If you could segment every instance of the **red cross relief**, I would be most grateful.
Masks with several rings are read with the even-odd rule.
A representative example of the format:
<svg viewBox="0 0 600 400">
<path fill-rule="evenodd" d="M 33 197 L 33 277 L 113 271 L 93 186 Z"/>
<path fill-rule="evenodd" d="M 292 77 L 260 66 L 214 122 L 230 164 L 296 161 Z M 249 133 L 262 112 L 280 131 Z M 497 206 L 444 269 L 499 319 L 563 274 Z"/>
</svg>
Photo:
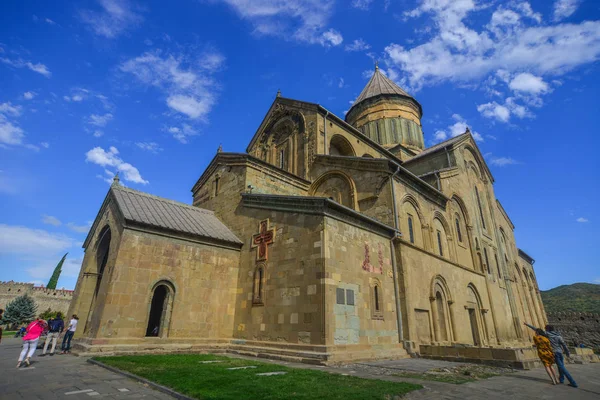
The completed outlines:
<svg viewBox="0 0 600 400">
<path fill-rule="evenodd" d="M 275 233 L 275 229 L 269 229 L 269 219 L 259 222 L 259 233 L 252 236 L 252 248 L 258 247 L 257 254 L 257 261 L 264 261 L 268 260 L 268 245 L 274 242 Z"/>
</svg>

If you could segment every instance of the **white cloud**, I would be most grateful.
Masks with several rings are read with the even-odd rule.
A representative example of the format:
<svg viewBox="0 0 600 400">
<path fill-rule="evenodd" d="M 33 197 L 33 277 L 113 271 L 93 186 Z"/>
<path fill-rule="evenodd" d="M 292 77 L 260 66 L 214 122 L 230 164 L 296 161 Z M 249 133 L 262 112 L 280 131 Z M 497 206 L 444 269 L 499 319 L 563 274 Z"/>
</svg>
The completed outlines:
<svg viewBox="0 0 600 400">
<path fill-rule="evenodd" d="M 512 158 L 508 157 L 491 157 L 490 162 L 492 165 L 501 167 L 509 165 L 513 165 L 520 164 L 520 162 Z"/>
<path fill-rule="evenodd" d="M 500 69 L 513 73 L 527 72 L 537 76 L 559 76 L 579 66 L 596 61 L 600 58 L 600 21 L 586 21 L 576 24 L 537 25 L 541 20 L 541 16 L 533 11 L 528 2 L 511 2 L 496 8 L 488 25 L 478 29 L 466 24 L 472 13 L 490 10 L 489 4 L 483 5 L 473 0 L 420 0 L 420 6 L 404 15 L 408 18 L 426 15 L 433 19 L 434 32 L 427 41 L 413 47 L 406 47 L 393 43 L 384 48 L 389 60 L 397 69 L 401 70 L 410 87 L 414 89 L 449 81 L 477 84 Z"/>
<path fill-rule="evenodd" d="M 576 219 L 576 222 L 582 223 L 586 223 L 590 221 L 589 220 L 583 217 L 580 217 Z"/>
<path fill-rule="evenodd" d="M 49 24 L 52 25 L 56 25 L 56 22 L 52 20 L 49 18 L 45 18 L 45 20 L 44 21 Z"/>
<path fill-rule="evenodd" d="M 88 25 L 93 32 L 97 35 L 112 39 L 139 25 L 143 21 L 143 17 L 134 8 L 130 2 L 126 0 L 98 0 L 101 10 L 83 10 L 79 13 L 82 22 Z"/>
<path fill-rule="evenodd" d="M 271 0 L 216 0 L 228 5 L 242 18 L 251 22 L 254 27 L 254 33 L 260 35 L 268 35 L 281 37 L 285 39 L 312 44 L 320 44 L 324 46 L 336 46 L 342 43 L 343 39 L 340 33 L 332 29 L 326 29 L 333 11 L 335 0 L 299 0 L 293 1 Z"/>
<path fill-rule="evenodd" d="M 74 239 L 61 234 L 50 233 L 44 230 L 4 224 L 0 224 L 0 254 L 46 255 L 55 253 L 69 248 L 76 244 Z"/>
<path fill-rule="evenodd" d="M 43 215 L 42 222 L 45 224 L 47 224 L 55 226 L 60 226 L 62 223 L 59 219 L 53 216 L 45 215 Z"/>
<path fill-rule="evenodd" d="M 338 84 L 339 89 L 340 88 L 344 88 L 345 87 L 345 83 L 344 79 L 340 77 Z"/>
<path fill-rule="evenodd" d="M 24 131 L 13 121 L 9 120 L 8 116 L 16 117 L 20 116 L 22 110 L 21 106 L 14 106 L 9 102 L 0 104 L 0 146 L 11 145 L 21 145 L 25 136 Z"/>
<path fill-rule="evenodd" d="M 188 124 L 182 124 L 182 126 L 180 127 L 173 126 L 166 128 L 167 132 L 173 135 L 175 139 L 182 143 L 187 143 L 188 137 L 191 136 L 197 135 L 197 131 L 193 127 Z"/>
<path fill-rule="evenodd" d="M 158 152 L 163 150 L 157 143 L 153 142 L 135 142 L 136 146 L 143 150 L 148 151 L 152 153 L 158 153 Z"/>
<path fill-rule="evenodd" d="M 51 78 L 51 73 L 47 67 L 43 64 L 39 63 L 33 63 L 19 58 L 17 59 L 11 59 L 0 57 L 0 61 L 6 64 L 16 68 L 27 68 L 44 76 L 48 78 Z"/>
<path fill-rule="evenodd" d="M 24 93 L 23 96 L 24 99 L 29 100 L 33 99 L 36 95 L 36 93 L 34 92 L 28 91 Z"/>
<path fill-rule="evenodd" d="M 222 69 L 225 58 L 213 48 L 199 55 L 177 54 L 164 54 L 160 51 L 147 52 L 138 57 L 126 61 L 119 67 L 122 72 L 131 73 L 141 84 L 157 87 L 167 94 L 165 102 L 169 108 L 192 119 L 205 121 L 215 102 L 218 85 L 214 80 L 212 74 Z"/>
<path fill-rule="evenodd" d="M 357 51 L 365 51 L 371 48 L 372 47 L 361 38 L 357 39 L 356 39 L 350 44 L 345 46 L 345 50 L 350 52 Z"/>
<path fill-rule="evenodd" d="M 115 147 L 111 146 L 107 152 L 102 147 L 96 147 L 86 153 L 86 162 L 90 162 L 105 167 L 111 167 L 116 168 L 117 171 L 121 172 L 124 179 L 131 182 L 143 184 L 148 184 L 149 182 L 143 179 L 137 168 L 130 164 L 123 161 L 119 156 L 119 150 Z"/>
<path fill-rule="evenodd" d="M 534 75 L 530 73 L 525 72 L 517 75 L 511 80 L 509 84 L 509 88 L 515 91 L 517 91 L 535 94 L 540 94 L 548 91 L 549 87 L 547 83 L 540 77 Z"/>
<path fill-rule="evenodd" d="M 113 119 L 113 115 L 111 113 L 107 113 L 103 115 L 93 114 L 89 116 L 88 121 L 89 124 L 92 125 L 99 127 L 104 127 Z"/>
<path fill-rule="evenodd" d="M 172 109 L 186 115 L 192 119 L 196 119 L 208 114 L 213 104 L 212 98 L 208 97 L 197 100 L 195 97 L 178 94 L 178 95 L 169 96 L 167 99 L 167 105 Z"/>
<path fill-rule="evenodd" d="M 98 129 L 94 131 L 93 136 L 97 138 L 98 138 L 104 135 L 104 132 L 102 130 L 98 130 Z"/>
<path fill-rule="evenodd" d="M 576 11 L 579 6 L 581 2 L 580 0 L 556 0 L 554 4 L 553 11 L 553 15 L 555 22 L 566 18 L 572 15 Z"/>
<path fill-rule="evenodd" d="M 41 284 L 46 285 L 62 255 L 57 255 L 56 259 L 39 261 L 36 266 L 28 268 L 26 270 L 30 277 L 33 278 L 30 282 L 40 285 Z M 77 277 L 81 267 L 83 259 L 81 258 L 72 258 L 68 255 L 63 264 L 60 277 Z"/>
<path fill-rule="evenodd" d="M 48 147 L 49 149 L 50 145 L 48 142 L 40 142 L 40 146 L 41 146 L 47 149 Z"/>
<path fill-rule="evenodd" d="M 494 101 L 489 103 L 478 105 L 477 109 L 484 117 L 496 119 L 502 122 L 508 122 L 510 118 L 510 111 L 506 106 L 501 105 Z"/>
<path fill-rule="evenodd" d="M 452 118 L 455 122 L 449 125 L 445 130 L 441 129 L 436 130 L 434 134 L 432 142 L 434 143 L 438 143 L 445 140 L 462 134 L 466 132 L 468 128 L 467 122 L 461 115 L 457 114 L 453 114 Z M 471 134 L 475 140 L 480 142 L 484 140 L 481 134 L 475 131 L 471 130 Z"/>
<path fill-rule="evenodd" d="M 363 10 L 367 10 L 369 9 L 371 4 L 374 0 L 353 0 L 351 4 L 353 6 L 351 7 L 357 8 Z"/>
<path fill-rule="evenodd" d="M 75 232 L 82 233 L 87 233 L 89 230 L 91 226 L 91 223 L 90 223 L 83 225 L 78 225 L 74 223 L 70 222 L 67 225 L 69 229 L 70 229 Z"/>
<path fill-rule="evenodd" d="M 9 116 L 17 117 L 21 115 L 22 111 L 22 107 L 18 105 L 14 105 L 13 106 L 11 102 L 7 102 L 0 104 L 0 114 L 11 115 Z"/>
<path fill-rule="evenodd" d="M 505 99 L 504 104 L 500 104 L 495 101 L 477 105 L 477 111 L 481 113 L 484 117 L 497 120 L 498 122 L 508 123 L 513 115 L 520 119 L 533 117 L 528 108 L 517 103 L 514 97 L 509 97 Z"/>
</svg>

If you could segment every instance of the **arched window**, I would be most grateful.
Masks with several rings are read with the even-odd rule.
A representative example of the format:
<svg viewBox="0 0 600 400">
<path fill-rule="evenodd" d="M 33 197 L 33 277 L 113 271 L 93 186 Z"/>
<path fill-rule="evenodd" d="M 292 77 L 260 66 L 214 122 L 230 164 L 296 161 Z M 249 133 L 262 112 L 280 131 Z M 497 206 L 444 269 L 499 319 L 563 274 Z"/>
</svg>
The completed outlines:
<svg viewBox="0 0 600 400">
<path fill-rule="evenodd" d="M 170 324 L 170 318 L 174 297 L 174 287 L 168 282 L 162 281 L 155 285 L 150 305 L 150 309 L 146 332 L 146 337 L 167 337 Z"/>
<path fill-rule="evenodd" d="M 334 134 L 330 140 L 329 155 L 342 156 L 357 156 L 352 145 L 345 137 L 339 134 Z"/>
<path fill-rule="evenodd" d="M 379 282 L 375 280 L 371 284 L 371 311 L 373 319 L 383 319 L 383 296 L 381 286 Z"/>
<path fill-rule="evenodd" d="M 91 297 L 90 306 L 87 319 L 84 326 L 84 333 L 90 332 L 91 324 L 90 323 L 94 313 L 95 304 L 99 293 L 103 277 L 110 253 L 111 237 L 111 230 L 108 225 L 103 228 L 98 236 L 96 247 L 96 265 L 95 274 L 90 276 L 95 276 L 95 283 L 93 292 Z"/>
<path fill-rule="evenodd" d="M 264 305 L 264 282 L 265 278 L 264 273 L 264 264 L 260 264 L 260 265 L 256 267 L 254 275 L 253 288 L 253 305 Z"/>
<path fill-rule="evenodd" d="M 479 192 L 477 187 L 475 185 L 475 190 L 476 198 L 481 219 L 483 228 L 486 229 L 486 225 L 482 207 Z"/>
<path fill-rule="evenodd" d="M 481 272 L 484 272 L 484 267 L 482 257 L 480 252 L 477 252 L 477 255 Z"/>
<path fill-rule="evenodd" d="M 409 213 L 408 217 L 408 221 L 409 237 L 410 243 L 414 244 L 415 243 L 413 227 L 413 218 Z"/>
<path fill-rule="evenodd" d="M 496 253 L 494 253 L 494 256 L 497 269 L 499 279 L 500 277 L 501 279 L 502 274 L 501 273 L 500 264 L 499 266 L 498 258 Z"/>
<path fill-rule="evenodd" d="M 456 228 L 458 241 L 461 243 L 463 242 L 461 229 L 460 226 L 460 222 L 458 217 L 455 218 L 455 222 Z"/>
<path fill-rule="evenodd" d="M 285 156 L 286 156 L 284 147 L 283 148 L 279 150 L 279 168 L 284 169 L 285 169 Z"/>
<path fill-rule="evenodd" d="M 488 274 L 491 274 L 491 269 L 488 257 L 487 249 L 488 248 L 484 247 L 484 256 Z"/>
<path fill-rule="evenodd" d="M 220 177 L 218 176 L 217 175 L 214 181 L 214 196 L 216 197 L 218 195 L 220 187 Z"/>
<path fill-rule="evenodd" d="M 439 231 L 441 230 L 437 230 L 437 238 L 439 255 L 443 257 L 444 255 L 443 250 L 442 239 L 441 235 L 443 234 Z"/>
</svg>

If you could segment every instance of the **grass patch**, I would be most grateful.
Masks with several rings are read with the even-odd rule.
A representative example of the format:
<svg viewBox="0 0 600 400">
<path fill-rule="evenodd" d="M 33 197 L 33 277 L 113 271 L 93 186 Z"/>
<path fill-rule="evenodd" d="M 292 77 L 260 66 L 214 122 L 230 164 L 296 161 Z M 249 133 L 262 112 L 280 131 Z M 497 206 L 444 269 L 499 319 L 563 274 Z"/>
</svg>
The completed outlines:
<svg viewBox="0 0 600 400">
<path fill-rule="evenodd" d="M 475 381 L 477 380 L 466 376 L 462 376 L 453 374 L 437 374 L 419 373 L 415 373 L 403 372 L 394 374 L 394 376 L 423 380 L 432 381 L 455 384 L 462 384 Z"/>
<path fill-rule="evenodd" d="M 6 337 L 12 336 L 13 336 L 13 338 L 16 333 L 16 331 L 3 331 L 2 335 L 4 339 Z"/>
<path fill-rule="evenodd" d="M 95 359 L 106 364 L 137 375 L 173 389 L 179 392 L 198 399 L 259 399 L 263 400 L 288 399 L 319 399 L 323 398 L 344 400 L 363 399 L 390 399 L 423 387 L 416 384 L 365 379 L 328 373 L 322 371 L 293 368 L 247 360 L 214 355 L 142 355 L 132 356 L 97 357 Z M 286 371 L 286 375 L 266 376 L 257 376 L 256 373 Z M 251 369 L 227 370 L 231 367 L 257 366 Z M 201 361 L 221 361 L 217 363 L 201 363 Z"/>
</svg>

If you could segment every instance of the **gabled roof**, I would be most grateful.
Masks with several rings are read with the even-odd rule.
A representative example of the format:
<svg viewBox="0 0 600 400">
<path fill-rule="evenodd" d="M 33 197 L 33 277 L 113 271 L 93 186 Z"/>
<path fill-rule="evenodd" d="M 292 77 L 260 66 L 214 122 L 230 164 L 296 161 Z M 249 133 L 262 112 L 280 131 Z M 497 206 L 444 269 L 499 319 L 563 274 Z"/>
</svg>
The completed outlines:
<svg viewBox="0 0 600 400">
<path fill-rule="evenodd" d="M 481 166 L 489 176 L 492 182 L 496 181 L 495 180 L 485 161 L 485 160 L 478 147 L 470 131 L 468 128 L 466 132 L 457 136 L 444 141 L 426 149 L 420 153 L 413 157 L 403 162 L 408 169 L 412 163 L 427 157 L 428 156 L 444 149 L 448 147 L 451 147 L 459 143 L 470 139 L 473 144 L 473 147 L 481 164 Z"/>
<path fill-rule="evenodd" d="M 369 81 L 355 101 L 353 106 L 369 98 L 384 94 L 398 95 L 413 98 L 409 94 L 388 78 L 380 71 L 378 66 L 376 66 L 375 71 Z"/>
<path fill-rule="evenodd" d="M 232 243 L 238 245 L 243 244 L 211 211 L 149 194 L 121 186 L 115 182 L 111 187 L 99 214 L 99 217 L 107 204 L 112 199 L 121 213 L 126 225 L 130 224 L 142 227 L 149 227 L 169 232 L 209 239 L 213 241 Z M 96 223 L 95 222 L 84 244 L 85 248 Z"/>
<path fill-rule="evenodd" d="M 405 161 L 405 164 L 435 152 L 444 148 L 452 145 L 458 142 L 469 135 L 469 131 L 464 133 L 446 140 L 428 148 L 427 148 L 418 154 Z"/>
</svg>

